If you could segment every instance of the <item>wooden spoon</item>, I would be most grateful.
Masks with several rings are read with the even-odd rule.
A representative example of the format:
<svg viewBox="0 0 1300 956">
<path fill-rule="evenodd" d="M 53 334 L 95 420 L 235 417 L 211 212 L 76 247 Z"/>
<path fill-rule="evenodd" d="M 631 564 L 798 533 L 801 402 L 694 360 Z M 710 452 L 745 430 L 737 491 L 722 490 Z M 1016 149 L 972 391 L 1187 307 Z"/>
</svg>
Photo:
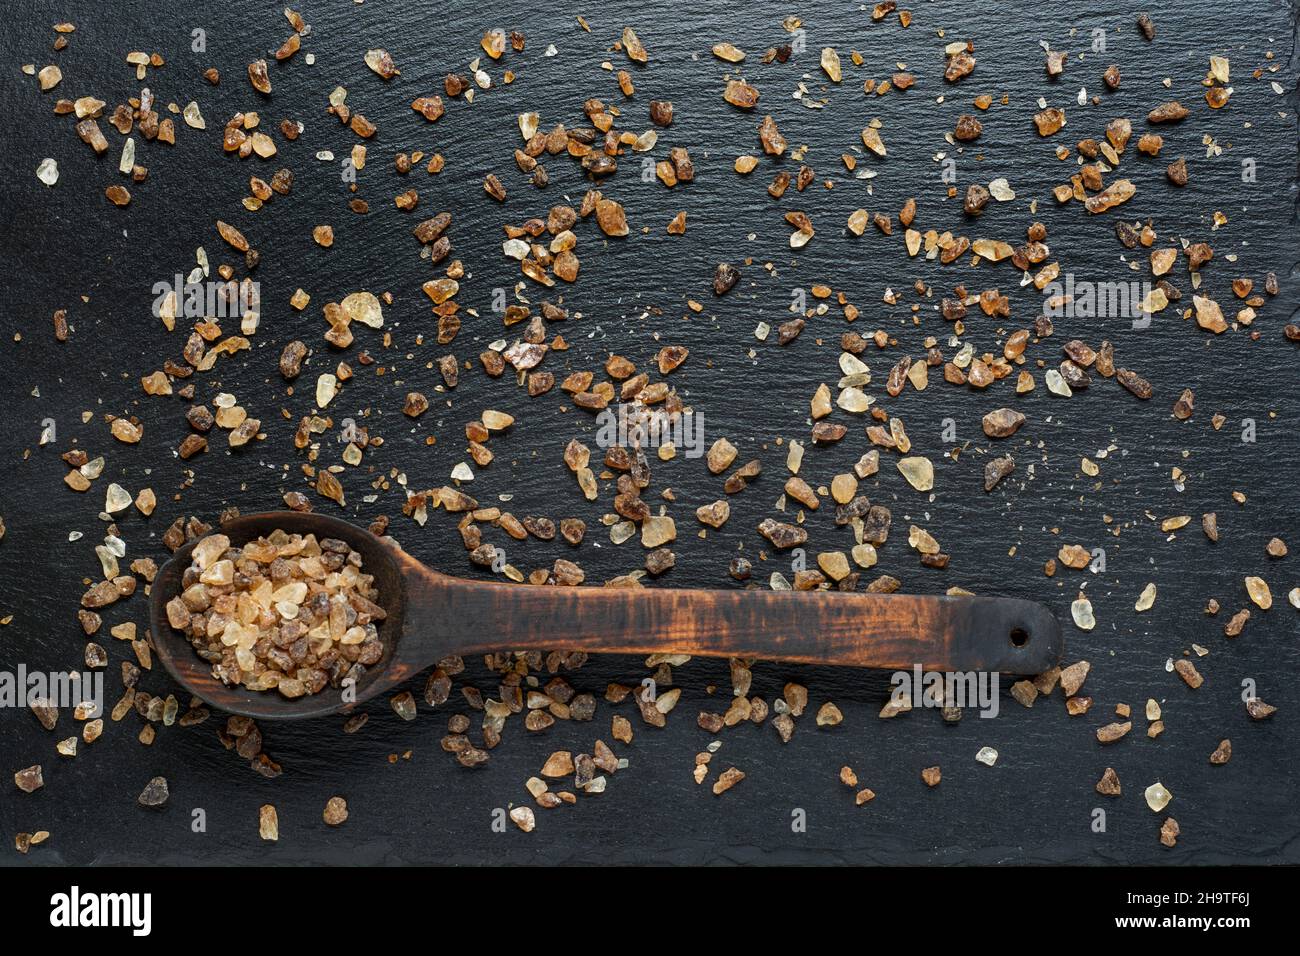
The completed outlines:
<svg viewBox="0 0 1300 956">
<path fill-rule="evenodd" d="M 671 651 L 696 656 L 737 657 L 881 668 L 950 671 L 995 671 L 1032 676 L 1058 663 L 1064 644 L 1057 620 L 1042 604 L 1018 599 L 822 591 L 710 590 L 536 586 L 459 579 L 432 571 L 389 541 L 337 518 L 293 512 L 276 512 L 232 518 L 220 529 L 236 546 L 276 530 L 341 539 L 361 553 L 364 571 L 373 575 L 387 617 L 378 627 L 385 655 L 360 678 L 348 701 L 336 687 L 296 699 L 221 683 L 181 633 L 170 628 L 164 605 L 178 593 L 196 541 L 181 547 L 156 575 L 150 594 L 150 618 L 156 653 L 170 674 L 189 692 L 224 712 L 264 719 L 302 718 L 350 710 L 354 705 L 390 689 L 446 657 L 490 652 L 562 649 L 637 655 Z"/>
</svg>

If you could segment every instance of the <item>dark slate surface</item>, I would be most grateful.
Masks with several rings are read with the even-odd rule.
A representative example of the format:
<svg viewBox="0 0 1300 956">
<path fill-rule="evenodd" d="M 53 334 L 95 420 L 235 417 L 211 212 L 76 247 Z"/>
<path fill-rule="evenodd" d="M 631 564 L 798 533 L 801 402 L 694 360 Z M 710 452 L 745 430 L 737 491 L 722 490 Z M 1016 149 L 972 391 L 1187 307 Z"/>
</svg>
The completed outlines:
<svg viewBox="0 0 1300 956">
<path fill-rule="evenodd" d="M 574 348 L 546 361 L 555 372 L 594 367 L 612 350 L 645 364 L 664 341 L 689 345 L 692 357 L 671 379 L 708 423 L 767 469 L 707 544 L 694 536 L 693 508 L 718 496 L 720 482 L 691 460 L 656 466 L 652 491 L 675 490 L 679 561 L 662 585 L 730 587 L 725 560 L 761 549 L 754 529 L 780 493 L 785 438 L 807 436 L 807 400 L 819 381 L 833 381 L 842 318 L 821 317 L 788 349 L 753 340 L 755 323 L 782 321 L 793 289 L 825 281 L 863 308 L 859 330 L 887 329 L 909 352 L 950 330 L 927 306 L 913 326 L 911 283 L 998 285 L 1013 299 L 1013 321 L 972 320 L 969 340 L 992 351 L 1040 307 L 1010 269 L 945 268 L 904 258 L 900 236 L 848 236 L 841 224 L 855 206 L 893 211 L 915 194 L 923 227 L 967 228 L 938 181 L 943 135 L 978 92 L 1011 99 L 985 114 L 986 136 L 958 159 L 959 186 L 1007 175 L 1020 197 L 985 214 L 982 232 L 1018 241 L 1035 196 L 1054 251 L 1080 279 L 1126 278 L 1111 221 L 1049 199 L 1068 171 L 1028 122 L 1038 96 L 1067 109 L 1066 144 L 1125 116 L 1178 96 L 1194 115 L 1168 130 L 1162 160 L 1125 159 L 1139 195 L 1121 211 L 1130 221 L 1151 217 L 1163 239 L 1209 240 L 1218 252 L 1206 284 L 1226 304 L 1231 277 L 1277 271 L 1284 288 L 1248 333 L 1208 338 L 1169 310 L 1144 332 L 1117 320 L 1067 319 L 1032 356 L 1052 360 L 1066 338 L 1112 339 L 1120 360 L 1152 381 L 1157 397 L 1142 404 L 1109 380 L 1065 402 L 1039 390 L 1015 399 L 1007 381 L 983 396 L 939 384 L 889 400 L 881 385 L 894 356 L 868 354 L 878 396 L 938 466 L 934 501 L 907 488 L 890 462 L 862 491 L 893 509 L 895 530 L 878 567 L 920 592 L 955 586 L 1046 601 L 1067 623 L 1067 660 L 1090 659 L 1091 714 L 1069 719 L 1057 695 L 1026 712 L 1003 693 L 1003 717 L 945 726 L 933 710 L 880 722 L 888 675 L 758 664 L 753 690 L 771 701 L 792 678 L 844 710 L 843 726 L 819 732 L 808 715 L 785 747 L 769 726 L 728 730 L 713 767 L 740 766 L 749 776 L 721 799 L 691 781 L 692 758 L 711 738 L 693 723 L 711 685 L 728 686 L 725 661 L 696 661 L 677 670 L 684 701 L 663 732 L 641 727 L 607 793 L 540 816 L 536 833 L 492 832 L 492 811 L 529 798 L 522 785 L 551 751 L 609 739 L 610 708 L 532 739 L 514 722 L 485 770 L 462 770 L 437 747 L 454 704 L 403 724 L 381 700 L 362 734 L 343 737 L 338 719 L 262 729 L 284 776 L 265 781 L 219 744 L 214 726 L 166 729 L 145 749 L 133 714 L 69 762 L 27 712 L 0 715 L 4 774 L 40 761 L 48 783 L 34 796 L 0 790 L 0 831 L 51 829 L 50 843 L 4 863 L 793 862 L 1298 862 L 1295 751 L 1297 617 L 1283 597 L 1297 579 L 1295 557 L 1270 562 L 1263 546 L 1276 533 L 1297 549 L 1297 348 L 1280 334 L 1296 296 L 1294 13 L 1283 3 L 1152 5 L 1160 36 L 1150 45 L 1111 3 L 918 4 L 908 31 L 848 4 L 803 5 L 808 50 L 783 66 L 757 63 L 763 48 L 785 40 L 782 5 L 651 13 L 640 3 L 468 12 L 469 5 L 304 3 L 317 62 L 274 67 L 270 102 L 249 90 L 242 67 L 288 35 L 277 5 L 94 3 L 10 4 L 0 45 L 3 310 L 0 590 L 0 663 L 48 669 L 79 665 L 83 641 L 73 613 L 104 525 L 97 517 L 108 481 L 157 490 L 158 512 L 121 521 L 130 555 L 165 556 L 158 537 L 176 514 L 269 509 L 302 483 L 290 439 L 315 377 L 338 361 L 324 349 L 319 305 L 359 288 L 393 291 L 391 350 L 363 328 L 357 340 L 394 373 L 361 372 L 331 408 L 337 419 L 369 407 L 386 444 L 366 457 L 375 475 L 399 467 L 417 488 L 441 484 L 461 456 L 460 426 L 488 406 L 519 417 L 472 489 L 482 502 L 510 492 L 514 512 L 582 516 L 595 528 L 578 555 L 593 582 L 639 567 L 639 548 L 613 548 L 596 529 L 610 501 L 582 502 L 559 456 L 569 437 L 594 435 L 589 416 L 474 372 L 414 427 L 399 411 L 407 387 L 434 393 L 432 323 L 418 286 L 430 274 L 390 197 L 410 185 L 421 190 L 421 213 L 452 209 L 455 251 L 471 273 L 459 301 L 477 309 L 451 350 L 468 359 L 501 334 L 490 294 L 518 277 L 499 249 L 501 225 L 580 198 L 586 183 L 567 158 L 550 158 L 551 188 L 537 194 L 512 165 L 517 111 L 539 109 L 544 125 L 579 122 L 585 97 L 621 103 L 629 129 L 644 129 L 651 97 L 675 100 L 677 120 L 656 149 L 689 145 L 698 181 L 670 192 L 624 168 L 604 189 L 628 207 L 634 241 L 604 241 L 590 222 L 579 227 L 582 278 L 563 295 L 583 317 L 560 329 Z M 196 462 L 194 487 L 172 451 L 186 431 L 179 399 L 145 399 L 137 381 L 183 345 L 150 315 L 151 285 L 192 267 L 195 246 L 228 260 L 212 222 L 235 222 L 262 252 L 263 324 L 251 350 L 197 378 L 199 398 L 230 390 L 263 421 L 269 440 L 235 455 L 215 449 Z M 169 62 L 147 80 L 162 102 L 200 100 L 208 131 L 179 127 L 176 147 L 140 144 L 149 175 L 127 211 L 106 204 L 121 140 L 99 161 L 50 110 L 56 96 L 98 95 L 113 105 L 138 91 L 125 51 L 161 51 Z M 308 133 L 278 157 L 296 173 L 294 193 L 254 216 L 238 205 L 250 176 L 279 166 L 220 155 L 223 120 L 245 108 L 304 120 Z M 524 30 L 529 48 L 504 60 L 520 77 L 427 127 L 406 105 L 474 58 L 483 27 Z M 365 477 L 347 474 L 348 516 L 362 522 L 387 513 L 406 548 L 445 573 L 476 574 L 445 515 L 419 528 L 401 516 L 397 485 L 367 504 Z M 771 160 L 743 180 L 729 170 L 766 109 L 834 187 L 768 199 Z M 336 82 L 380 128 L 360 184 L 372 214 L 351 215 L 337 165 L 312 158 L 322 148 L 344 156 L 355 138 L 323 112 Z M 1007 402 L 1030 419 L 1012 443 L 1018 473 L 986 497 L 980 415 Z M 719 98 L 725 66 L 708 53 L 723 38 L 747 50 L 764 109 L 742 116 Z M 1122 701 L 1139 711 L 1150 695 L 1163 701 L 1167 732 L 1101 749 L 1092 735 Z M 839 160 L 871 116 L 881 117 L 890 154 L 871 183 L 847 177 Z M 626 104 L 600 62 L 628 65 L 609 45 L 631 21 L 653 56 Z M 64 489 L 58 452 L 75 444 L 109 458 L 105 474 L 84 497 Z M 1107 571 L 1042 576 L 1043 562 L 1068 540 L 1107 548 Z M 1266 575 L 1276 603 L 1228 643 L 1222 618 L 1245 604 L 1243 574 Z M 1158 779 L 1170 787 L 1184 838 L 1170 852 L 1140 792 Z M 860 426 L 839 447 L 809 453 L 804 472 L 826 483 L 867 448 Z M 1228 108 L 1212 114 L 1199 85 L 1212 52 L 1231 57 L 1235 93 Z M 1101 28 L 1109 49 L 1047 82 L 1038 41 L 1075 52 Z M 608 657 L 570 675 L 580 690 L 641 679 L 642 661 Z M 969 37 L 977 44 L 978 71 L 956 88 L 940 81 L 942 42 Z M 947 571 L 920 569 L 904 538 L 910 522 L 928 527 L 954 556 Z M 292 398 L 275 371 L 280 345 L 298 336 L 318 349 Z M 816 61 L 821 46 L 861 50 L 868 63 L 828 93 Z M 1199 664 L 1207 685 L 1193 693 L 1163 666 L 1196 641 L 1212 650 Z M 863 98 L 862 78 L 889 74 L 898 59 L 919 75 L 908 94 Z M 1217 510 L 1224 540 L 1210 545 L 1196 526 L 1166 537 L 1158 518 Z M 448 157 L 442 176 L 394 174 L 392 154 L 418 148 Z M 754 258 L 736 291 L 719 302 L 707 290 L 714 263 Z M 1100 70 L 1112 60 L 1123 67 L 1124 87 L 1093 108 L 1074 105 L 1080 84 L 1100 94 Z M 804 208 L 819 228 L 809 249 L 793 255 L 781 213 Z M 387 89 L 361 63 L 367 47 L 388 47 L 404 72 Z M 101 417 L 137 414 L 147 430 L 138 448 L 114 443 Z M 1239 699 L 1244 679 L 1282 710 L 1271 723 L 1250 723 Z M 172 800 L 160 813 L 137 808 L 134 796 L 155 773 L 171 780 Z M 40 94 L 18 65 L 57 60 L 65 74 L 57 93 Z M 815 550 L 848 547 L 826 508 L 807 520 Z M 1100 622 L 1090 634 L 1068 626 L 1069 604 L 1085 582 Z M 519 567 L 545 566 L 568 549 L 534 542 L 507 546 Z M 846 762 L 879 797 L 864 809 L 835 778 Z M 1177 194 L 1163 184 L 1164 162 L 1186 155 L 1193 183 Z M 319 816 L 331 794 L 347 796 L 353 817 L 331 832 Z M 279 806 L 281 842 L 257 839 L 257 807 Z M 1125 796 L 1106 801 L 1092 787 L 1105 765 L 1118 769 Z M 1168 411 L 1183 386 L 1197 390 L 1195 419 L 1179 424 Z M 105 626 L 146 617 L 141 596 L 108 610 Z M 110 702 L 129 648 L 108 638 Z M 42 156 L 58 158 L 62 179 L 49 190 L 32 174 Z M 77 22 L 69 50 L 51 55 L 53 21 Z M 1160 585 L 1156 609 L 1138 617 L 1132 603 L 1148 580 Z M 828 108 L 809 111 L 789 96 L 801 77 Z M 495 170 L 510 190 L 503 210 L 479 186 Z M 943 419 L 956 420 L 961 459 L 944 459 Z M 55 343 L 49 314 L 68 308 L 73 340 Z M 662 227 L 679 208 L 689 210 L 689 234 L 670 240 Z M 1206 758 L 1222 736 L 1234 740 L 1232 763 L 1212 768 Z M 334 224 L 334 250 L 316 250 L 310 227 Z M 284 305 L 297 285 L 314 295 L 304 314 Z M 1249 74 L 1274 64 L 1285 97 Z M 43 418 L 56 420 L 58 444 L 36 446 Z M 944 783 L 927 791 L 918 770 L 939 763 Z M 973 759 L 984 744 L 1002 752 L 991 770 Z M 188 52 L 192 29 L 206 29 L 207 54 Z M 1091 811 L 1106 806 L 1107 833 L 1090 832 Z M 207 833 L 190 832 L 191 809 L 206 809 Z M 1258 182 L 1241 183 L 1243 157 L 1256 160 Z M 1083 455 L 1101 461 L 1097 480 L 1078 471 Z M 472 661 L 468 679 L 490 691 L 487 671 Z M 1210 595 L 1226 606 L 1217 621 L 1201 614 Z M 1242 419 L 1254 419 L 1259 440 L 1240 442 Z M 224 74 L 217 90 L 199 78 L 209 64 Z M 143 686 L 166 694 L 166 675 L 151 673 Z M 887 285 L 905 293 L 897 307 L 880 302 Z M 792 832 L 794 809 L 806 810 L 807 832 Z M 1207 133 L 1225 152 L 1205 160 Z"/>
</svg>

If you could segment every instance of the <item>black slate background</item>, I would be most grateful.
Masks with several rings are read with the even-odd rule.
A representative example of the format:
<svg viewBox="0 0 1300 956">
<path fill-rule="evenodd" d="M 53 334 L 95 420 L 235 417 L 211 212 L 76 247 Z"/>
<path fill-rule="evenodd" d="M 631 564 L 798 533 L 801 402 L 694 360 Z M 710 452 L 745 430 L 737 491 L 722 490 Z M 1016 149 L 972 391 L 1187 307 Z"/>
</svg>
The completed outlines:
<svg viewBox="0 0 1300 956">
<path fill-rule="evenodd" d="M 1125 157 L 1139 193 L 1122 215 L 1153 220 L 1163 239 L 1210 240 L 1217 252 L 1206 286 L 1227 305 L 1231 277 L 1276 271 L 1284 287 L 1253 328 L 1210 339 L 1169 310 L 1142 332 L 1112 320 L 1067 319 L 1031 356 L 1050 360 L 1065 339 L 1113 340 L 1119 359 L 1155 384 L 1156 398 L 1143 404 L 1107 380 L 1065 402 L 1039 389 L 1015 399 L 1008 380 L 983 396 L 935 383 L 890 401 L 881 385 L 894 356 L 869 354 L 876 394 L 937 466 L 935 499 L 912 492 L 890 462 L 862 491 L 893 509 L 895 530 L 878 566 L 921 593 L 954 586 L 1046 601 L 1067 625 L 1067 660 L 1090 659 L 1092 712 L 1070 719 L 1056 695 L 1025 711 L 1003 693 L 1003 717 L 944 725 L 935 711 L 878 721 L 889 675 L 760 663 L 753 690 L 770 701 L 793 678 L 846 713 L 840 728 L 818 732 L 809 714 L 785 747 L 768 725 L 724 731 L 714 771 L 735 764 L 749 776 L 721 799 L 691 781 L 692 757 L 712 738 L 694 725 L 696 710 L 725 708 L 726 662 L 697 660 L 676 670 L 684 700 L 664 731 L 640 727 L 606 793 L 539 816 L 534 834 L 492 832 L 492 811 L 529 798 L 522 785 L 551 751 L 609 740 L 609 705 L 590 724 L 562 723 L 536 738 L 513 722 L 485 770 L 464 771 L 437 747 L 453 704 L 404 724 L 379 700 L 363 733 L 344 737 L 339 719 L 264 728 L 266 750 L 286 769 L 274 782 L 258 777 L 215 739 L 215 720 L 138 745 L 133 714 L 70 762 L 53 751 L 74 722 L 66 711 L 52 735 L 21 710 L 0 712 L 3 773 L 42 762 L 47 786 L 31 796 L 0 786 L 0 832 L 53 831 L 27 858 L 4 850 L 3 863 L 992 863 L 1297 862 L 1297 613 L 1284 601 L 1297 576 L 1297 351 L 1280 333 L 1297 299 L 1295 15 L 1281 2 L 1151 4 L 1160 36 L 1150 45 L 1111 3 L 914 4 L 910 30 L 849 4 L 663 6 L 609 2 L 587 8 L 304 2 L 316 64 L 273 65 L 270 101 L 250 90 L 242 67 L 288 35 L 278 4 L 9 3 L 0 44 L 0 260 L 3 270 L 0 463 L 0 618 L 0 667 L 78 667 L 84 641 L 73 613 L 104 528 L 97 515 L 108 481 L 158 492 L 154 517 L 122 516 L 130 556 L 165 557 L 158 537 L 177 514 L 268 510 L 302 483 L 290 438 L 320 372 L 331 368 L 319 305 L 360 288 L 392 292 L 390 350 L 368 329 L 356 336 L 392 373 L 360 369 L 330 409 L 336 419 L 373 407 L 370 428 L 387 439 L 363 467 L 404 470 L 413 488 L 441 485 L 462 456 L 461 425 L 489 406 L 519 418 L 471 489 L 482 503 L 511 492 L 513 512 L 583 516 L 593 528 L 577 557 L 595 582 L 640 566 L 639 546 L 611 547 L 598 523 L 610 500 L 584 503 L 559 455 L 570 436 L 594 437 L 588 415 L 473 371 L 414 426 L 399 411 L 408 387 L 433 393 L 433 324 L 418 286 L 430 273 L 390 197 L 410 185 L 421 191 L 419 214 L 452 209 L 454 250 L 470 272 L 459 301 L 477 309 L 450 350 L 469 359 L 502 334 L 490 290 L 514 284 L 518 267 L 500 254 L 500 226 L 580 198 L 587 184 L 566 157 L 547 159 L 551 187 L 536 193 L 512 165 L 519 110 L 575 125 L 590 95 L 621 104 L 627 129 L 645 129 L 650 98 L 674 99 L 677 117 L 653 155 L 687 144 L 697 165 L 697 182 L 668 191 L 629 163 L 603 189 L 626 205 L 635 235 L 613 242 L 580 225 L 581 281 L 559 291 L 582 317 L 559 329 L 574 347 L 546 359 L 553 372 L 596 367 L 612 350 L 646 364 L 664 341 L 692 348 L 672 382 L 706 419 L 708 441 L 724 434 L 767 469 L 706 544 L 693 536 L 695 506 L 719 496 L 720 481 L 686 458 L 655 467 L 653 490 L 674 489 L 678 563 L 661 585 L 727 587 L 726 559 L 761 549 L 754 529 L 780 493 L 786 438 L 807 436 L 807 400 L 819 381 L 834 382 L 842 318 L 818 318 L 792 347 L 754 341 L 754 324 L 784 320 L 792 289 L 826 281 L 861 307 L 863 333 L 884 327 L 915 355 L 924 336 L 950 333 L 929 304 L 911 324 L 912 283 L 998 285 L 1013 298 L 1012 322 L 973 319 L 967 334 L 980 350 L 1000 350 L 998 330 L 1029 324 L 1039 305 L 1008 268 L 979 271 L 906 260 L 899 235 L 850 237 L 841 225 L 853 207 L 893 211 L 914 194 L 922 227 L 964 228 L 958 201 L 944 199 L 934 155 L 977 93 L 1010 96 L 984 115 L 985 137 L 958 157 L 959 186 L 1007 175 L 1020 195 L 967 231 L 1019 240 L 1035 196 L 1054 251 L 1079 279 L 1126 278 L 1111 221 L 1050 200 L 1068 172 L 1028 122 L 1038 96 L 1067 109 L 1070 145 L 1120 114 L 1139 120 L 1154 103 L 1177 96 L 1194 115 L 1168 130 L 1161 162 Z M 151 285 L 191 268 L 200 243 L 215 263 L 230 259 L 212 223 L 235 222 L 262 252 L 263 320 L 252 349 L 196 378 L 199 400 L 230 390 L 262 421 L 269 440 L 236 454 L 215 448 L 186 467 L 172 452 L 186 431 L 180 399 L 147 399 L 137 381 L 184 344 L 150 315 Z M 106 203 L 121 140 L 98 161 L 50 107 L 57 96 L 97 95 L 113 105 L 139 90 L 123 55 L 132 48 L 163 53 L 169 63 L 147 80 L 162 103 L 200 100 L 208 130 L 179 127 L 176 147 L 137 143 L 149 176 L 126 211 Z M 483 28 L 497 25 L 527 33 L 527 52 L 504 59 L 519 79 L 488 91 L 428 127 L 407 105 L 475 57 Z M 422 530 L 401 516 L 398 485 L 366 504 L 364 476 L 349 471 L 345 515 L 361 522 L 389 513 L 403 546 L 442 572 L 473 575 L 452 521 L 436 513 Z M 747 179 L 730 172 L 735 154 L 756 150 L 755 124 L 768 109 L 832 189 L 768 198 L 772 160 Z M 352 215 L 336 164 L 313 159 L 322 148 L 343 157 L 356 139 L 323 110 L 338 83 L 380 128 L 359 184 L 372 213 Z M 225 117 L 248 108 L 304 120 L 308 132 L 268 164 L 220 154 Z M 1030 420 L 1011 444 L 1020 467 L 993 495 L 983 494 L 981 414 L 1006 402 Z M 708 53 L 723 38 L 751 53 L 741 72 L 763 91 L 762 110 L 742 116 L 719 98 L 726 67 Z M 838 159 L 875 115 L 891 152 L 871 183 L 847 177 Z M 610 46 L 630 22 L 652 53 L 626 104 L 600 62 L 629 66 Z M 1042 563 L 1069 540 L 1107 547 L 1107 572 L 1042 576 Z M 105 474 L 84 497 L 65 489 L 58 453 L 75 444 L 109 458 Z M 1228 643 L 1222 618 L 1246 603 L 1242 575 L 1267 577 L 1276 603 Z M 1047 82 L 1038 43 L 1083 50 L 1094 27 L 1106 30 L 1108 51 Z M 1183 839 L 1166 851 L 1140 792 L 1158 778 L 1172 790 Z M 823 483 L 867 450 L 860 426 L 837 448 L 809 451 L 803 473 Z M 255 215 L 239 207 L 249 177 L 293 168 L 294 191 Z M 1235 94 L 1226 110 L 1208 111 L 1199 84 L 1212 52 L 1231 57 Z M 792 11 L 804 17 L 808 50 L 783 66 L 756 62 Z M 580 690 L 643 677 L 642 660 L 602 657 L 570 676 Z M 942 43 L 967 36 L 976 42 L 977 73 L 953 88 L 940 80 Z M 931 530 L 954 557 L 947 571 L 920 569 L 904 538 L 912 521 Z M 129 647 L 107 638 L 108 626 L 147 615 L 141 595 L 105 613 L 110 703 Z M 297 336 L 317 350 L 291 398 L 275 367 L 281 344 Z M 898 59 L 919 75 L 911 92 L 864 99 L 861 79 L 889 74 Z M 1158 518 L 1217 510 L 1224 539 L 1211 546 L 1196 526 L 1166 537 Z M 1195 693 L 1163 668 L 1194 641 L 1211 648 Z M 1092 735 L 1122 700 L 1138 714 L 1131 736 L 1103 750 Z M 395 175 L 392 154 L 417 148 L 447 156 L 444 173 Z M 819 228 L 808 250 L 791 253 L 781 213 L 804 208 Z M 546 566 L 568 547 L 501 541 L 520 568 Z M 707 290 L 716 261 L 755 259 L 726 299 Z M 1101 92 L 1100 71 L 1116 61 L 1125 83 L 1098 107 L 1074 105 L 1079 85 Z M 104 413 L 138 415 L 146 439 L 129 449 L 109 437 Z M 826 509 L 808 518 L 812 550 L 849 546 Z M 1239 699 L 1244 678 L 1281 711 L 1270 723 L 1250 723 Z M 135 795 L 155 773 L 169 777 L 173 797 L 160 813 L 136 807 Z M 361 62 L 369 46 L 390 49 L 403 73 L 386 88 Z M 1069 603 L 1085 583 L 1100 622 L 1090 634 L 1069 625 Z M 816 59 L 825 44 L 846 56 L 846 82 L 828 91 Z M 835 778 L 846 762 L 879 796 L 864 809 Z M 18 68 L 58 61 L 65 80 L 48 95 Z M 325 828 L 319 812 L 332 794 L 346 795 L 353 815 L 341 830 Z M 1139 712 L 1149 695 L 1163 701 L 1167 731 L 1148 741 Z M 257 806 L 278 806 L 282 840 L 270 846 L 257 838 Z M 1166 188 L 1163 164 L 1181 153 L 1193 170 L 1187 190 Z M 1116 767 L 1126 793 L 1106 801 L 1092 787 L 1105 765 Z M 1179 424 L 1168 411 L 1183 386 L 1197 391 L 1196 417 Z M 1271 50 L 1286 96 L 1249 76 Z M 54 342 L 49 315 L 65 307 L 75 331 L 66 345 Z M 49 190 L 33 176 L 41 157 L 57 157 L 62 178 Z M 1139 617 L 1131 605 L 1148 580 L 1160 586 L 1155 610 Z M 810 111 L 789 97 L 801 77 L 828 108 Z M 508 185 L 504 210 L 481 194 L 489 170 Z M 950 416 L 966 451 L 953 463 L 939 433 Z M 69 49 L 53 54 L 51 23 L 76 21 Z M 1205 757 L 1225 735 L 1235 744 L 1231 764 L 1212 768 Z M 670 239 L 662 228 L 679 208 L 689 211 L 688 235 Z M 310 227 L 333 223 L 335 248 L 316 249 Z M 1294 554 L 1271 562 L 1263 546 L 1276 533 Z M 44 418 L 56 419 L 58 444 L 36 446 Z M 939 763 L 944 783 L 927 791 L 918 770 Z M 314 296 L 303 314 L 286 307 L 298 285 Z M 1002 753 L 994 769 L 973 760 L 984 744 Z M 1243 156 L 1257 160 L 1258 182 L 1240 183 Z M 1109 812 L 1106 834 L 1088 829 L 1095 806 Z M 164 695 L 173 688 L 158 670 L 142 686 Z M 190 53 L 192 29 L 206 30 L 207 54 Z M 1225 147 L 1221 158 L 1204 159 L 1204 133 Z M 494 688 L 477 660 L 463 679 Z M 208 832 L 191 833 L 190 810 L 202 807 Z M 1097 480 L 1078 471 L 1085 454 L 1102 464 Z M 1246 417 L 1257 421 L 1257 443 L 1238 440 Z M 1215 621 L 1200 610 L 1211 595 L 1226 609 Z M 209 64 L 223 71 L 218 89 L 200 79 Z M 807 832 L 791 832 L 794 809 L 806 810 Z M 880 302 L 887 285 L 904 293 L 900 306 Z M 1175 465 L 1188 474 L 1181 494 L 1169 479 Z"/>
</svg>

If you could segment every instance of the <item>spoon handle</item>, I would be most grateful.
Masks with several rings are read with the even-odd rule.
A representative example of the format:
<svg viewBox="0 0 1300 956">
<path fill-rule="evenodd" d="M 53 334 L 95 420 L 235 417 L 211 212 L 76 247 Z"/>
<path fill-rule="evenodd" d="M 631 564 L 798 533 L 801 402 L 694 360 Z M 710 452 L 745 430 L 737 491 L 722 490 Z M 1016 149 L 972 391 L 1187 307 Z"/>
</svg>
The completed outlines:
<svg viewBox="0 0 1300 956">
<path fill-rule="evenodd" d="M 429 588 L 413 588 L 407 633 L 427 635 L 418 640 L 430 663 L 450 652 L 473 653 L 550 649 L 629 654 L 672 652 L 702 656 L 774 659 L 805 663 L 905 669 L 918 665 L 930 670 L 1039 674 L 1059 662 L 1063 643 L 1058 621 L 1042 604 L 1018 599 L 834 592 L 828 591 L 792 592 L 650 588 L 534 587 L 448 578 L 430 573 Z"/>
</svg>

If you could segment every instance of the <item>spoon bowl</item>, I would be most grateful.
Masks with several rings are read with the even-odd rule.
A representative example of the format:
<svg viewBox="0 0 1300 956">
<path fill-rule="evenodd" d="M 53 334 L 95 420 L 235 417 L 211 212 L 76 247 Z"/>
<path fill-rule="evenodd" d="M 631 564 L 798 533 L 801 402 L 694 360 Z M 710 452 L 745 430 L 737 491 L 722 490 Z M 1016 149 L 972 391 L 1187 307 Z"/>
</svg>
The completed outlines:
<svg viewBox="0 0 1300 956">
<path fill-rule="evenodd" d="M 497 651 L 564 650 L 626 654 L 676 653 L 905 670 L 1039 674 L 1059 662 L 1064 645 L 1055 615 L 1039 603 L 1011 598 L 847 592 L 535 586 L 462 579 L 432 571 L 389 540 L 337 518 L 310 513 L 275 512 L 230 518 L 220 529 L 237 546 L 275 531 L 342 540 L 361 555 L 363 571 L 372 575 L 386 618 L 376 624 L 384 653 L 351 687 L 331 688 L 295 699 L 221 682 L 181 633 L 171 628 L 164 608 L 177 593 L 197 540 L 186 544 L 159 570 L 150 592 L 150 619 L 156 654 L 172 677 L 191 693 L 223 712 L 263 719 L 294 719 L 346 712 L 447 657 Z"/>
<path fill-rule="evenodd" d="M 200 537 L 179 548 L 157 573 L 150 592 L 150 622 L 157 655 L 173 678 L 195 696 L 228 713 L 268 719 L 301 718 L 335 713 L 347 704 L 338 688 L 328 687 L 318 693 L 290 699 L 274 691 L 249 690 L 241 685 L 227 685 L 211 673 L 211 664 L 199 657 L 186 636 L 169 625 L 165 604 L 182 591 L 182 577 Z M 376 625 L 384 651 L 380 661 L 368 668 L 356 684 L 354 701 L 360 703 L 394 684 L 386 675 L 401 644 L 406 597 L 406 579 L 401 564 L 404 556 L 396 546 L 351 523 L 329 516 L 292 512 L 274 512 L 234 517 L 215 530 L 229 537 L 234 547 L 276 531 L 342 540 L 361 555 L 363 571 L 374 576 L 374 584 L 387 617 Z"/>
</svg>

